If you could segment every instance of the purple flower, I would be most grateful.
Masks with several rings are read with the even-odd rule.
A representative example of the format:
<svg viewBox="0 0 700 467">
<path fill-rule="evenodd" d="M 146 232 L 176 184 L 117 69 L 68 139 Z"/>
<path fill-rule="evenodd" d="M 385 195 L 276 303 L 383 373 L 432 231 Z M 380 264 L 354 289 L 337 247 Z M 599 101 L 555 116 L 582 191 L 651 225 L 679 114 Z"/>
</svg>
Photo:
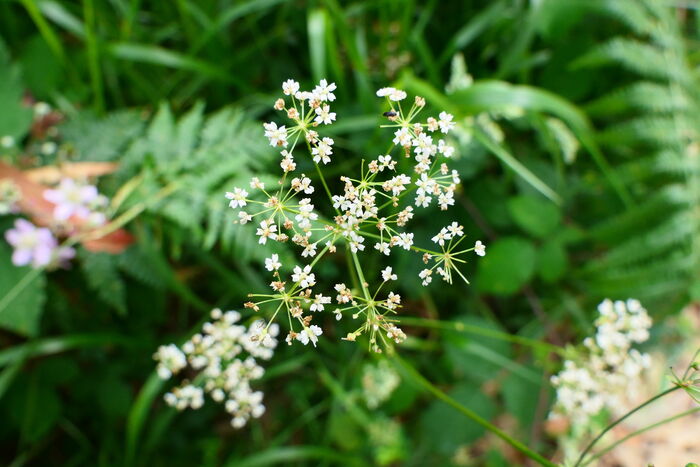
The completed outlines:
<svg viewBox="0 0 700 467">
<path fill-rule="evenodd" d="M 52 267 L 65 263 L 75 255 L 75 250 L 67 247 L 59 247 L 56 239 L 49 229 L 37 227 L 29 221 L 22 219 L 17 219 L 14 224 L 14 228 L 5 232 L 5 237 L 8 242 L 14 249 L 12 260 L 13 264 L 17 266 L 23 266 L 30 265 L 34 268 Z"/>
<path fill-rule="evenodd" d="M 73 179 L 67 178 L 63 178 L 56 189 L 49 189 L 44 191 L 44 198 L 56 205 L 53 214 L 55 219 L 62 222 L 67 220 L 74 215 L 81 219 L 88 219 L 95 208 L 105 204 L 106 199 L 98 193 L 97 187 L 90 185 L 85 185 L 77 184 Z"/>
</svg>

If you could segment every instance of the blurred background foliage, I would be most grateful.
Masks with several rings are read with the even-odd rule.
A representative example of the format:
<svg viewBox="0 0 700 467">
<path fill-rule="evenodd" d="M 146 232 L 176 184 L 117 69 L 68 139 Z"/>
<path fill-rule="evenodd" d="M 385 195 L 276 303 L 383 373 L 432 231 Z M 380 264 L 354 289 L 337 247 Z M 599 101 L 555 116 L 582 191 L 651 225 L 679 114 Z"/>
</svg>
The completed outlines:
<svg viewBox="0 0 700 467">
<path fill-rule="evenodd" d="M 160 344 L 185 340 L 212 307 L 238 308 L 249 292 L 267 287 L 260 261 L 273 250 L 256 244 L 249 228 L 233 224 L 222 193 L 256 175 L 271 184 L 276 180 L 278 158 L 264 140 L 259 120 L 268 117 L 282 81 L 291 77 L 307 84 L 324 77 L 337 83 L 338 123 L 331 128 L 340 155 L 330 169 L 330 179 L 355 170 L 362 156 L 378 154 L 389 136 L 377 128 L 383 109 L 373 90 L 391 83 L 425 97 L 435 110 L 448 110 L 461 122 L 456 137 L 463 188 L 449 214 L 489 246 L 487 256 L 467 269 L 472 285 L 419 287 L 417 262 L 396 256 L 410 340 L 399 351 L 448 394 L 547 455 L 557 448 L 543 428 L 551 397 L 547 378 L 557 363 L 543 351 L 488 337 L 495 330 L 561 345 L 589 334 L 595 304 L 603 298 L 637 297 L 658 321 L 700 296 L 698 203 L 700 176 L 697 7 L 659 0 L 338 1 L 230 0 L 175 0 L 168 2 L 129 0 L 18 0 L 0 2 L 0 135 L 12 135 L 25 149 L 3 158 L 21 168 L 71 161 L 118 161 L 119 171 L 100 180 L 101 191 L 110 195 L 131 182 L 134 192 L 123 207 L 139 214 L 128 226 L 138 241 L 121 255 L 79 251 L 79 263 L 69 270 L 36 275 L 19 296 L 6 297 L 27 272 L 11 266 L 6 243 L 0 251 L 0 462 L 9 465 L 267 465 L 282 461 L 313 465 L 512 465 L 524 462 L 463 416 L 421 391 L 406 375 L 387 401 L 368 405 L 362 389 L 377 361 L 360 346 L 337 342 L 343 325 L 323 339 L 320 351 L 282 346 L 265 375 L 267 415 L 241 432 L 232 430 L 218 406 L 180 415 L 163 405 L 151 355 Z M 49 136 L 32 127 L 31 101 L 48 101 L 62 116 L 58 135 Z M 436 210 L 415 221 L 416 237 L 432 236 L 447 216 Z M 659 326 L 653 339 L 671 346 L 687 329 Z M 48 139 L 60 144 L 59 156 L 43 156 L 38 148 Z M 344 264 L 319 264 L 321 277 L 334 278 Z M 292 252 L 276 251 L 291 260 Z"/>
</svg>

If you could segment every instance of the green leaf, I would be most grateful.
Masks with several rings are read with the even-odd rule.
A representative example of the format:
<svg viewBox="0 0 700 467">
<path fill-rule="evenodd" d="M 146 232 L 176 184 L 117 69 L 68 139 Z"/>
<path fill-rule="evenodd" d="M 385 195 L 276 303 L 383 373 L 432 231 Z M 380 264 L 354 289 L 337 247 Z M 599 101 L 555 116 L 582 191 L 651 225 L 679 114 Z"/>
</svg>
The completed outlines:
<svg viewBox="0 0 700 467">
<path fill-rule="evenodd" d="M 107 49 L 114 57 L 124 60 L 149 64 L 184 70 L 193 71 L 212 78 L 230 82 L 232 79 L 227 71 L 207 62 L 170 50 L 155 45 L 122 42 L 110 44 Z"/>
<path fill-rule="evenodd" d="M 464 378 L 469 378 L 481 383 L 495 376 L 502 368 L 500 362 L 494 362 L 492 357 L 496 355 L 503 359 L 509 359 L 512 353 L 510 343 L 484 336 L 476 335 L 467 335 L 463 332 L 445 331 L 445 348 L 447 356 L 458 375 Z M 457 318 L 455 322 L 471 326 L 477 326 L 487 330 L 504 331 L 498 324 L 478 317 L 470 316 L 462 316 Z M 483 352 L 485 348 L 489 355 L 485 358 Z"/>
<path fill-rule="evenodd" d="M 545 237 L 553 231 L 559 224 L 561 220 L 561 216 L 558 208 L 550 203 L 542 199 L 532 196 L 522 195 L 510 199 L 508 202 L 508 209 L 516 224 L 526 232 L 536 237 Z"/>
<path fill-rule="evenodd" d="M 120 314 L 124 315 L 127 311 L 126 302 L 126 292 L 124 283 L 118 271 L 117 256 L 106 253 L 95 253 L 84 251 L 80 251 L 81 264 L 87 283 L 96 293 L 98 297 L 111 306 Z"/>
<path fill-rule="evenodd" d="M 534 381 L 531 379 L 523 379 L 519 375 L 512 373 L 506 377 L 501 386 L 502 393 L 505 405 L 507 411 L 518 419 L 521 428 L 528 429 L 533 423 L 537 410 L 538 402 L 541 386 L 541 377 L 536 373 L 537 377 Z M 537 370 L 532 369 L 533 372 Z"/>
<path fill-rule="evenodd" d="M 99 404 L 102 409 L 102 413 L 109 417 L 114 418 L 119 417 L 128 412 L 131 403 L 133 398 L 132 390 L 130 386 L 120 379 L 113 377 L 109 377 L 101 380 L 98 385 L 97 392 L 97 399 Z"/>
<path fill-rule="evenodd" d="M 528 240 L 518 237 L 506 237 L 498 240 L 492 244 L 487 246 L 487 255 L 479 261 L 478 276 L 478 286 L 483 292 L 501 295 L 510 295 L 516 292 L 530 280 L 535 269 L 536 254 L 534 245 Z"/>
<path fill-rule="evenodd" d="M 339 448 L 345 451 L 356 451 L 361 447 L 364 441 L 362 434 L 362 429 L 351 415 L 347 413 L 338 411 L 334 411 L 330 417 L 328 435 Z"/>
<path fill-rule="evenodd" d="M 11 262 L 11 253 L 10 248 L 5 242 L 0 242 L 0 327 L 27 336 L 34 336 L 38 333 L 40 320 L 45 299 L 45 275 L 42 271 L 24 267 L 15 267 Z"/>
<path fill-rule="evenodd" d="M 57 58 L 41 36 L 38 35 L 29 40 L 22 53 L 20 60 L 22 68 L 24 81 L 31 91 L 34 96 L 39 99 L 48 99 L 53 91 L 59 87 L 63 74 L 62 64 Z"/>
<path fill-rule="evenodd" d="M 566 251 L 564 247 L 560 242 L 555 241 L 551 241 L 544 244 L 538 252 L 537 261 L 537 275 L 543 280 L 548 283 L 553 283 L 562 277 L 568 268 L 568 259 Z"/>
<path fill-rule="evenodd" d="M 10 409 L 10 414 L 21 428 L 21 436 L 24 441 L 35 442 L 42 438 L 54 425 L 58 420 L 61 410 L 61 402 L 54 388 L 46 384 L 38 378 L 31 378 L 29 384 L 22 385 L 23 391 L 12 391 L 13 397 L 7 402 Z"/>
<path fill-rule="evenodd" d="M 32 120 L 32 110 L 22 105 L 23 86 L 20 77 L 19 67 L 14 66 L 10 66 L 9 63 L 4 63 L 0 59 L 0 107 L 2 110 L 0 113 L 0 137 L 5 136 L 12 136 L 17 142 L 26 135 L 30 127 Z"/>
<path fill-rule="evenodd" d="M 591 123 L 585 113 L 565 99 L 547 90 L 525 85 L 513 85 L 504 81 L 490 80 L 477 81 L 468 88 L 456 92 L 448 97 L 438 91 L 425 82 L 408 73 L 402 79 L 408 88 L 425 97 L 435 105 L 459 116 L 475 115 L 482 112 L 505 111 L 514 107 L 529 111 L 544 112 L 555 116 L 566 122 L 590 154 L 626 206 L 631 206 L 631 198 L 627 189 L 602 153 L 595 140 Z M 556 200 L 546 193 L 540 185 L 535 187 L 551 199 Z M 494 152 L 513 168 L 508 159 Z M 533 179 L 529 177 L 528 182 L 532 183 Z M 518 172 L 522 177 L 523 172 Z"/>
<path fill-rule="evenodd" d="M 433 401 L 421 418 L 421 436 L 431 449 L 447 456 L 451 456 L 460 445 L 468 444 L 474 441 L 484 434 L 484 428 L 465 417 L 442 401 Z M 456 387 L 447 394 L 482 417 L 488 419 L 494 416 L 496 411 L 496 406 L 489 398 L 482 393 L 475 390 L 471 384 L 464 384 Z"/>
</svg>

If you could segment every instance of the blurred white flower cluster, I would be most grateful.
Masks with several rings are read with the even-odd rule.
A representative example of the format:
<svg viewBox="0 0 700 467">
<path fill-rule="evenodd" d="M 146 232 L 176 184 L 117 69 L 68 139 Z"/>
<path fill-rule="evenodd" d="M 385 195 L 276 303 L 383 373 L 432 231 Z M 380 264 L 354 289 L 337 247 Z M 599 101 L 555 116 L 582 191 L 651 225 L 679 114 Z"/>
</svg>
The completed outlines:
<svg viewBox="0 0 700 467">
<path fill-rule="evenodd" d="M 387 360 L 382 360 L 376 365 L 365 365 L 362 377 L 362 385 L 364 398 L 368 408 L 373 409 L 377 408 L 380 404 L 387 400 L 398 386 L 401 381 L 400 376 Z"/>
<path fill-rule="evenodd" d="M 15 183 L 10 179 L 2 179 L 0 182 L 0 215 L 14 213 L 18 211 L 17 203 L 21 198 L 21 192 Z"/>
<path fill-rule="evenodd" d="M 302 91 L 298 82 L 289 79 L 282 84 L 283 98 L 277 99 L 273 108 L 284 113 L 291 123 L 286 125 L 270 122 L 264 124 L 264 130 L 271 146 L 280 148 L 282 176 L 277 186 L 270 190 L 256 177 L 251 180 L 250 189 L 237 187 L 226 193 L 231 208 L 238 210 L 237 221 L 242 224 L 256 222 L 258 242 L 291 242 L 301 248 L 300 255 L 311 263 L 288 265 L 283 275 L 283 266 L 275 254 L 266 261 L 265 267 L 273 273 L 272 294 L 250 294 L 255 300 L 244 305 L 258 312 L 261 303 L 273 308 L 272 322 L 280 311 L 287 314 L 292 327 L 285 341 L 316 344 L 323 330 L 311 322 L 315 312 L 324 311 L 334 293 L 323 294 L 315 290 L 316 276 L 313 269 L 321 258 L 337 251 L 338 246 L 344 247 L 352 260 L 349 275 L 355 285 L 352 289 L 343 283 L 335 284 L 337 307 L 328 307 L 339 320 L 344 314 L 363 321 L 358 328 L 344 338 L 352 341 L 365 332 L 369 333 L 369 347 L 380 353 L 379 343 L 402 342 L 406 336 L 391 317 L 400 305 L 402 297 L 390 291 L 384 300 L 377 296 L 388 281 L 397 280 L 396 273 L 384 274 L 381 284 L 371 293 L 357 254 L 375 251 L 386 256 L 401 249 L 418 253 L 427 267 L 419 273 L 424 286 L 430 284 L 434 272 L 451 284 L 454 271 L 466 281 L 457 267 L 467 261 L 462 256 L 471 252 L 483 257 L 486 248 L 479 240 L 471 247 L 463 247 L 464 227 L 455 222 L 443 228 L 433 240 L 441 249 L 432 250 L 414 245 L 414 233 L 405 230 L 417 209 L 436 204 L 442 211 L 455 204 L 454 194 L 460 181 L 457 172 L 448 168 L 447 161 L 455 151 L 443 137 L 456 127 L 453 116 L 445 112 L 421 122 L 417 118 L 426 105 L 424 98 L 416 97 L 407 112 L 400 104 L 407 98 L 407 92 L 393 88 L 381 88 L 376 95 L 386 98 L 390 110 L 384 113 L 385 123 L 379 126 L 394 129 L 394 138 L 389 150 L 362 164 L 357 176 L 339 176 L 344 191 L 333 196 L 321 168 L 333 161 L 335 147 L 335 139 L 319 134 L 320 129 L 336 121 L 336 113 L 331 111 L 336 85 L 323 80 L 311 91 Z M 334 212 L 331 220 L 316 209 L 314 197 L 322 196 L 305 173 L 293 175 L 298 166 L 313 166 L 327 198 L 327 215 Z M 296 160 L 295 153 L 300 146 L 306 149 L 308 161 Z"/>
<path fill-rule="evenodd" d="M 277 345 L 278 326 L 274 324 L 267 326 L 260 320 L 254 322 L 248 327 L 238 324 L 241 318 L 240 312 L 232 311 L 223 312 L 219 309 L 214 309 L 211 313 L 212 321 L 203 324 L 201 333 L 196 334 L 180 347 L 173 344 L 160 347 L 154 357 L 158 361 L 157 372 L 161 379 L 167 380 L 182 371 L 188 366 L 197 373 L 192 382 L 184 380 L 180 386 L 165 394 L 164 398 L 167 404 L 181 410 L 188 408 L 197 409 L 203 405 L 205 392 L 209 394 L 214 401 L 224 404 L 226 411 L 232 416 L 231 423 L 234 428 L 242 428 L 250 418 L 259 418 L 265 411 L 265 407 L 262 403 L 263 395 L 262 391 L 253 391 L 250 385 L 251 381 L 259 379 L 264 375 L 264 370 L 255 359 L 270 360 Z"/>
<path fill-rule="evenodd" d="M 651 365 L 649 354 L 642 354 L 631 346 L 648 340 L 652 320 L 638 300 L 614 301 L 606 299 L 598 306 L 599 316 L 595 323 L 597 331 L 595 336 L 586 338 L 584 342 L 585 349 L 577 359 L 565 361 L 563 370 L 550 379 L 556 390 L 557 398 L 551 416 L 564 416 L 576 424 L 584 425 L 586 420 L 606 409 L 613 413 L 625 407 L 625 402 L 633 398 L 643 370 Z"/>
</svg>

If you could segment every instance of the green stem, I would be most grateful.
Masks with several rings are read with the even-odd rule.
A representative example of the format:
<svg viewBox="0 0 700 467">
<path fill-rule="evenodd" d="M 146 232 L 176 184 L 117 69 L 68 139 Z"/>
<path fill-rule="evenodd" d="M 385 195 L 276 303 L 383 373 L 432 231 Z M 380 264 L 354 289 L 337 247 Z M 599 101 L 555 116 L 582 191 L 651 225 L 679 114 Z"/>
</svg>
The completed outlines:
<svg viewBox="0 0 700 467">
<path fill-rule="evenodd" d="M 589 464 L 615 448 L 629 439 L 650 430 L 683 417 L 700 411 L 700 407 L 695 407 L 693 408 L 662 420 L 658 422 L 635 431 L 615 442 L 587 460 L 581 465 L 585 466 Z"/>
<path fill-rule="evenodd" d="M 323 174 L 319 166 L 316 162 L 314 162 L 317 172 L 331 204 L 332 205 L 333 204 L 333 200 L 332 195 L 323 175 Z M 336 214 L 340 215 L 340 213 L 337 208 L 335 208 Z"/>
<path fill-rule="evenodd" d="M 415 381 L 426 389 L 436 397 L 451 406 L 464 415 L 487 430 L 493 433 L 497 436 L 529 458 L 546 467 L 556 467 L 556 464 L 548 460 L 519 441 L 515 439 L 468 408 L 462 405 L 432 384 L 414 368 L 408 363 L 397 355 L 395 353 L 392 357 Z"/>
<path fill-rule="evenodd" d="M 448 330 L 470 333 L 511 342 L 531 347 L 548 352 L 555 353 L 561 356 L 565 356 L 565 350 L 558 346 L 532 339 L 486 328 L 459 322 L 453 322 L 413 317 L 402 317 L 401 322 L 406 325 Z"/>
<path fill-rule="evenodd" d="M 357 254 L 350 249 L 354 263 L 355 267 L 365 299 L 369 301 L 372 298 L 367 288 L 366 283 Z"/>
<path fill-rule="evenodd" d="M 674 386 L 666 390 L 647 400 L 607 426 L 600 434 L 589 443 L 580 456 L 574 466 L 577 467 L 581 466 L 585 457 L 592 448 L 606 433 L 633 414 L 660 398 L 681 388 L 681 386 Z"/>
<path fill-rule="evenodd" d="M 102 79 L 99 58 L 99 52 L 97 40 L 95 33 L 95 18 L 93 0 L 83 0 L 83 9 L 85 29 L 85 37 L 87 49 L 88 65 L 93 94 L 95 110 L 99 113 L 104 112 L 104 98 L 102 84 Z"/>
</svg>

